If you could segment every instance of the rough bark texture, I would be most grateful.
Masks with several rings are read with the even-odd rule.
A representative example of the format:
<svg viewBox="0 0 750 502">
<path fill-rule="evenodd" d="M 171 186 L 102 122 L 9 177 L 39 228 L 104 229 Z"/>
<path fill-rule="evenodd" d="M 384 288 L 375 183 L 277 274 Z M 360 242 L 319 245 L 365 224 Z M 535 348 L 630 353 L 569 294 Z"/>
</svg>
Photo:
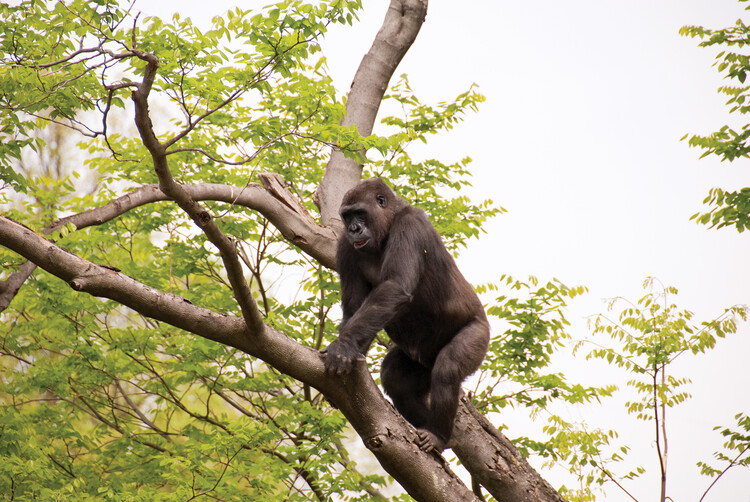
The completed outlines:
<svg viewBox="0 0 750 502">
<path fill-rule="evenodd" d="M 418 501 L 476 501 L 476 496 L 454 475 L 441 456 L 423 453 L 416 445 L 416 432 L 395 411 L 375 385 L 363 361 L 354 373 L 342 378 L 325 374 L 320 354 L 265 324 L 250 293 L 231 239 L 224 235 L 199 201 L 213 200 L 240 205 L 259 211 L 280 230 L 287 239 L 326 267 L 334 267 L 338 208 L 344 193 L 360 180 L 362 166 L 334 151 L 317 194 L 323 226 L 318 226 L 276 175 L 262 176 L 263 186 L 254 184 L 242 188 L 219 185 L 183 185 L 174 180 L 167 161 L 166 146 L 154 134 L 148 110 L 149 93 L 159 66 L 155 56 L 132 49 L 132 55 L 147 63 L 143 78 L 133 93 L 136 113 L 135 119 L 142 141 L 150 151 L 160 185 L 144 186 L 101 207 L 65 218 L 44 230 L 47 235 L 69 223 L 79 229 L 108 221 L 138 206 L 164 200 L 174 200 L 193 220 L 220 252 L 237 301 L 244 315 L 240 318 L 223 315 L 195 305 L 183 298 L 151 288 L 121 273 L 77 257 L 20 224 L 0 215 L 0 244 L 30 260 L 0 284 L 0 312 L 4 310 L 37 265 L 68 283 L 73 289 L 116 301 L 144 315 L 245 352 L 322 392 L 343 413 L 384 468 Z M 454 450 L 469 471 L 498 501 L 561 501 L 559 495 L 528 465 L 511 443 L 464 399 L 457 418 Z M 383 94 L 394 71 L 415 38 L 426 16 L 427 0 L 392 0 L 383 25 L 357 72 L 349 94 L 344 125 L 355 125 L 363 136 L 370 135 Z"/>
<path fill-rule="evenodd" d="M 471 405 L 468 399 L 464 396 L 461 401 L 457 414 L 454 435 L 455 444 L 452 449 L 461 462 L 472 475 L 475 481 L 482 485 L 500 502 L 564 501 L 564 500 L 529 464 L 508 439 Z"/>
</svg>

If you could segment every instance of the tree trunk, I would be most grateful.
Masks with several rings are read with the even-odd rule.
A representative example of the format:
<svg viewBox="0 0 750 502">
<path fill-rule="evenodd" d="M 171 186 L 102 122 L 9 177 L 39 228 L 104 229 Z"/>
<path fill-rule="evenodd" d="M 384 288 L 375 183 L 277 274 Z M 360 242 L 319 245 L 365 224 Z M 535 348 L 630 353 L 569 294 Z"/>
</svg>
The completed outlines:
<svg viewBox="0 0 750 502">
<path fill-rule="evenodd" d="M 396 68 L 414 41 L 425 19 L 427 8 L 427 0 L 392 0 L 384 21 L 369 51 L 364 57 L 356 73 L 347 97 L 346 112 L 342 125 L 347 126 L 355 125 L 361 136 L 369 136 L 372 132 L 375 119 L 389 82 Z M 338 210 L 345 193 L 360 180 L 363 165 L 334 148 L 328 163 L 324 177 L 316 193 L 316 203 L 320 210 L 321 222 L 324 226 L 337 227 L 341 225 Z"/>
</svg>

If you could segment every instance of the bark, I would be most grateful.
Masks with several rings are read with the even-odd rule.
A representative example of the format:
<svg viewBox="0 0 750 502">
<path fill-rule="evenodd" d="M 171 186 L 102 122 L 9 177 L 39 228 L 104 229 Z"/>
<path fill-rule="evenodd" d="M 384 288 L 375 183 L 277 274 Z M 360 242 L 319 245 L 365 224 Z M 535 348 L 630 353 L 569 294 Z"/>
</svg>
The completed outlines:
<svg viewBox="0 0 750 502">
<path fill-rule="evenodd" d="M 463 396 L 457 413 L 454 431 L 454 444 L 452 450 L 472 476 L 474 480 L 486 488 L 497 501 L 504 502 L 562 501 L 564 500 L 529 464 L 511 442 L 471 405 L 469 399 Z"/>
</svg>

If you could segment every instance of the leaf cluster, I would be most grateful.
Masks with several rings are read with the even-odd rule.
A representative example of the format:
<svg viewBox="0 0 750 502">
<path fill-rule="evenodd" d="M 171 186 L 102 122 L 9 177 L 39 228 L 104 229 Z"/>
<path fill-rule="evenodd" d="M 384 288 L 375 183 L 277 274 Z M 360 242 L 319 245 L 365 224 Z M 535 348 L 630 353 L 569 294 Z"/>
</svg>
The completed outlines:
<svg viewBox="0 0 750 502">
<path fill-rule="evenodd" d="M 501 321 L 505 329 L 491 338 L 489 352 L 481 369 L 480 381 L 487 379 L 491 383 L 476 394 L 475 399 L 480 409 L 490 411 L 498 411 L 508 405 L 519 405 L 543 410 L 553 400 L 561 400 L 571 403 L 588 402 L 610 394 L 612 387 L 587 387 L 568 383 L 563 374 L 549 372 L 553 356 L 571 337 L 566 331 L 569 324 L 563 312 L 568 300 L 586 292 L 584 287 L 570 288 L 556 280 L 540 285 L 537 279 L 532 277 L 526 282 L 517 280 L 509 276 L 502 276 L 497 284 L 488 284 L 479 288 L 480 292 L 504 290 L 487 309 L 488 315 Z M 513 389 L 506 393 L 499 393 L 498 390 L 505 387 Z"/>
<path fill-rule="evenodd" d="M 735 84 L 720 87 L 718 92 L 728 97 L 726 103 L 730 108 L 729 112 L 744 115 L 750 112 L 750 85 L 745 84 L 750 68 L 750 56 L 745 52 L 750 42 L 750 28 L 739 18 L 733 26 L 722 29 L 709 29 L 699 26 L 685 26 L 680 29 L 680 35 L 700 38 L 699 47 L 719 47 L 726 48 L 717 53 L 714 65 L 720 73 Z M 737 191 L 727 191 L 714 187 L 703 202 L 712 206 L 708 212 L 694 214 L 691 219 L 715 229 L 733 225 L 740 233 L 750 227 L 750 205 L 748 201 L 749 188 L 743 188 Z M 745 124 L 738 130 L 727 125 L 708 135 L 685 135 L 682 139 L 688 139 L 689 146 L 699 148 L 704 151 L 700 158 L 715 154 L 722 160 L 732 161 L 742 158 L 747 158 L 750 151 L 748 140 L 750 136 L 750 125 Z M 738 0 L 743 3 L 748 0 Z"/>
<path fill-rule="evenodd" d="M 697 462 L 702 474 L 712 477 L 716 477 L 716 480 L 729 470 L 735 467 L 750 467 L 750 456 L 746 456 L 750 447 L 750 417 L 743 413 L 740 413 L 735 416 L 737 427 L 733 428 L 716 426 L 713 430 L 719 430 L 721 435 L 725 438 L 724 451 L 717 451 L 714 455 L 716 459 L 723 464 L 723 468 L 716 468 L 705 462 Z"/>
<path fill-rule="evenodd" d="M 564 461 L 570 473 L 574 474 L 580 483 L 579 487 L 562 486 L 559 491 L 568 501 L 585 502 L 596 500 L 596 495 L 607 482 L 635 479 L 646 471 L 641 466 L 616 478 L 611 469 L 612 464 L 621 462 L 631 449 L 625 445 L 614 445 L 619 435 L 613 430 L 590 429 L 584 424 L 570 423 L 556 416 L 550 416 L 548 425 L 543 430 L 552 437 L 541 454 L 548 459 L 546 465 L 550 466 Z"/>
<path fill-rule="evenodd" d="M 587 358 L 602 359 L 633 374 L 635 378 L 627 382 L 642 399 L 626 403 L 628 412 L 636 415 L 639 420 L 651 421 L 655 419 L 655 410 L 661 407 L 673 407 L 691 396 L 681 389 L 691 381 L 686 378 L 676 378 L 667 373 L 669 366 L 676 358 L 685 353 L 704 353 L 714 347 L 717 339 L 736 332 L 738 319 L 746 320 L 747 307 L 735 306 L 730 308 L 717 318 L 696 324 L 692 321 L 693 313 L 670 302 L 670 296 L 678 294 L 675 288 L 662 286 L 660 290 L 650 291 L 634 304 L 620 298 L 611 300 L 609 306 L 610 310 L 622 303 L 626 304 L 615 320 L 601 314 L 593 318 L 593 336 L 604 334 L 617 343 L 615 347 L 609 347 L 585 340 L 576 345 L 577 349 L 588 344 L 596 345 L 588 354 Z M 644 283 L 644 288 L 649 289 L 659 285 L 657 279 L 649 278 Z"/>
</svg>

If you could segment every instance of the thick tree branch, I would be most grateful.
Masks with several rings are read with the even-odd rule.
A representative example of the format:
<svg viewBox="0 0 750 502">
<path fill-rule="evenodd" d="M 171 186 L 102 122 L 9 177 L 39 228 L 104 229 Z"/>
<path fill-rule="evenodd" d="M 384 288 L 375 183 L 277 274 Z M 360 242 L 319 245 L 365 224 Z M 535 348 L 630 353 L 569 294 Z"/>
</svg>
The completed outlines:
<svg viewBox="0 0 750 502">
<path fill-rule="evenodd" d="M 382 26 L 376 37 L 370 50 L 363 58 L 357 71 L 347 98 L 346 115 L 341 124 L 345 126 L 355 125 L 361 136 L 371 135 L 376 116 L 389 82 L 396 68 L 414 41 L 425 19 L 428 0 L 392 0 Z M 362 167 L 355 159 L 348 158 L 341 152 L 334 149 L 325 171 L 324 177 L 316 193 L 316 202 L 320 208 L 322 225 L 336 227 L 340 225 L 338 209 L 346 191 L 357 183 L 361 177 Z"/>
<path fill-rule="evenodd" d="M 181 297 L 165 293 L 145 285 L 125 275 L 83 259 L 59 247 L 25 227 L 0 215 L 0 244 L 30 260 L 38 266 L 65 281 L 74 289 L 97 296 L 109 298 L 129 307 L 145 316 L 164 321 L 179 328 L 199 334 L 209 339 L 235 347 L 242 344 L 245 339 L 245 326 L 241 319 L 217 314 L 207 309 L 198 307 Z"/>
<path fill-rule="evenodd" d="M 190 197 L 197 201 L 213 200 L 234 204 L 258 211 L 280 230 L 286 239 L 296 245 L 314 259 L 330 269 L 335 266 L 335 235 L 332 230 L 315 224 L 299 203 L 291 204 L 288 191 L 282 196 L 283 190 L 276 182 L 272 191 L 265 190 L 261 185 L 252 183 L 244 187 L 212 184 L 192 185 L 180 185 Z M 156 185 L 148 185 L 137 189 L 103 206 L 63 218 L 42 230 L 43 234 L 48 235 L 57 231 L 70 223 L 79 229 L 108 222 L 134 208 L 154 202 L 170 200 Z M 31 262 L 27 262 L 4 281 L 0 281 L 0 312 L 6 309 L 22 285 L 33 272 L 35 265 Z"/>
<path fill-rule="evenodd" d="M 0 312 L 5 310 L 16 295 L 24 283 L 31 275 L 36 267 L 36 265 L 31 262 L 25 262 L 18 270 L 14 272 L 5 280 L 0 282 Z"/>
<path fill-rule="evenodd" d="M 468 398 L 464 395 L 457 412 L 452 449 L 474 479 L 487 489 L 497 501 L 527 502 L 563 502 L 564 500 L 529 464 L 507 438 L 473 407 Z"/>
</svg>

